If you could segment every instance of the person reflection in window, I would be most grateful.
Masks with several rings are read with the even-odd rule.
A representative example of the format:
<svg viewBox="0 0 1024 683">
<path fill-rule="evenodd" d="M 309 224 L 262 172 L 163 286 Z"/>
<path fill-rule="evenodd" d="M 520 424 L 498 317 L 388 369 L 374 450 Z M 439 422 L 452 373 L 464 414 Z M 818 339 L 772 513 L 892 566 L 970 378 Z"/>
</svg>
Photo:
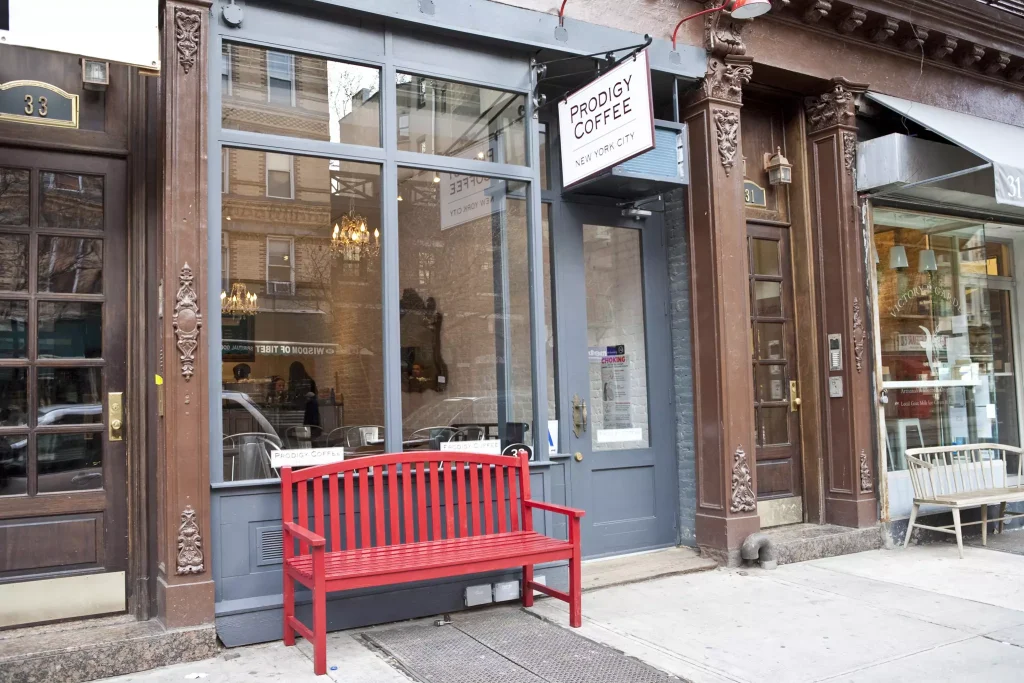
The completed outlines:
<svg viewBox="0 0 1024 683">
<path fill-rule="evenodd" d="M 321 426 L 321 424 L 316 383 L 308 374 L 300 361 L 294 361 L 289 368 L 289 394 L 293 406 L 297 409 L 302 408 L 304 412 L 303 425 Z"/>
<path fill-rule="evenodd" d="M 233 367 L 233 375 L 236 381 L 241 381 L 249 379 L 251 372 L 251 368 L 248 364 L 240 363 Z"/>
</svg>

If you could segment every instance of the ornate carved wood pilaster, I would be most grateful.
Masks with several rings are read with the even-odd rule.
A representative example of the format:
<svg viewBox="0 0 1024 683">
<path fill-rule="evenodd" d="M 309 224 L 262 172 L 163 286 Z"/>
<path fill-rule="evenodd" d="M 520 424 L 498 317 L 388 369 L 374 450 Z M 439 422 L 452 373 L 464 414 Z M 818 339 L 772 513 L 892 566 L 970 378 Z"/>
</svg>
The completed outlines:
<svg viewBox="0 0 1024 683">
<path fill-rule="evenodd" d="M 843 396 L 824 399 L 827 428 L 825 438 L 825 518 L 828 523 L 861 527 L 877 521 L 877 501 L 870 485 L 872 469 L 870 454 L 874 452 L 875 437 L 872 428 L 872 412 L 876 403 L 870 385 L 870 358 L 866 351 L 866 333 L 862 303 L 867 297 L 863 232 L 855 187 L 856 137 L 856 99 L 867 87 L 835 78 L 829 91 L 805 101 L 808 142 L 807 170 L 811 186 L 811 214 L 816 243 L 821 341 L 825 345 L 829 334 L 842 334 L 843 370 L 827 372 L 821 391 L 828 398 L 828 378 L 839 378 L 843 384 Z M 821 348 L 820 357 L 827 358 L 826 348 Z"/>
<path fill-rule="evenodd" d="M 207 291 L 206 241 L 207 220 L 207 72 L 210 23 L 210 0 L 168 0 L 163 4 L 162 93 L 165 113 L 162 158 L 164 186 L 163 222 L 160 273 L 163 295 L 161 325 L 160 373 L 164 379 L 164 416 L 159 426 L 158 472 L 159 487 L 157 604 L 159 617 L 169 627 L 191 626 L 212 622 L 214 596 L 209 554 L 203 551 L 210 532 L 208 382 L 209 361 L 202 333 L 202 310 Z"/>
<path fill-rule="evenodd" d="M 756 474 L 745 455 L 754 452 L 753 385 L 750 368 L 748 270 L 740 152 L 740 113 L 743 87 L 750 79 L 752 71 L 750 58 L 711 55 L 703 85 L 685 105 L 692 159 L 689 212 L 692 290 L 703 294 L 693 297 L 694 376 L 696 401 L 695 420 L 700 426 L 696 443 L 698 482 L 696 532 L 698 545 L 721 560 L 739 564 L 739 548 L 746 536 L 760 528 L 755 506 Z"/>
</svg>

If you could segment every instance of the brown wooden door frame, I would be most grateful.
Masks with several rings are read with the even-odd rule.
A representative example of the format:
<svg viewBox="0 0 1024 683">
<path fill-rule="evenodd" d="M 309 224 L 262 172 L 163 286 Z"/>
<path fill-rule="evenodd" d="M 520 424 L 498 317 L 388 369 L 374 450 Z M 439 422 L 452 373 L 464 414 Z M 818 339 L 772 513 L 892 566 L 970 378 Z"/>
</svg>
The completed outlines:
<svg viewBox="0 0 1024 683">
<path fill-rule="evenodd" d="M 37 432 L 35 399 L 37 366 L 58 368 L 96 366 L 104 368 L 101 398 L 103 404 L 102 423 L 88 426 L 74 425 L 41 427 L 46 433 L 93 432 L 103 441 L 103 489 L 78 492 L 63 492 L 0 498 L 0 523 L 7 520 L 54 515 L 103 515 L 102 546 L 96 549 L 97 562 L 70 565 L 70 570 L 44 569 L 38 572 L 10 571 L 0 573 L 0 582 L 47 578 L 63 575 L 128 570 L 127 477 L 127 435 L 132 423 L 126 418 L 125 441 L 111 442 L 108 437 L 108 392 L 126 390 L 127 348 L 128 245 L 126 161 L 114 158 L 7 148 L 3 150 L 3 167 L 31 169 L 30 198 L 30 229 L 19 231 L 30 235 L 30 249 L 28 253 L 29 293 L 0 295 L 4 299 L 18 298 L 29 302 L 29 320 L 35 323 L 39 300 L 103 303 L 102 359 L 37 359 L 38 335 L 36 325 L 32 323 L 28 332 L 28 358 L 19 365 L 30 368 L 28 379 L 28 428 L 2 428 L 7 432 Z M 37 293 L 38 258 L 34 258 L 40 231 L 47 234 L 103 238 L 103 294 L 59 294 Z M 40 172 L 47 170 L 104 176 L 104 223 L 102 232 L 39 228 Z M 35 441 L 28 439 L 27 480 L 31 482 L 36 473 Z M 2 365 L 18 365 L 18 361 L 4 361 Z"/>
<path fill-rule="evenodd" d="M 787 417 L 788 443 L 784 445 L 756 446 L 758 500 L 803 496 L 803 476 L 799 411 L 791 411 L 791 396 L 790 381 L 798 382 L 798 353 L 796 335 L 796 319 L 789 227 L 748 223 L 747 228 L 750 275 L 752 354 L 755 390 L 754 401 L 756 413 L 765 408 L 784 409 Z M 781 316 L 758 315 L 755 296 L 755 282 L 776 282 L 781 284 Z M 779 276 L 755 274 L 754 240 L 764 240 L 778 244 Z M 771 359 L 761 352 L 757 323 L 783 324 L 783 347 L 780 359 Z M 769 381 L 782 382 L 778 398 L 759 396 L 758 370 L 763 367 L 775 367 L 781 370 L 779 378 L 770 377 Z M 762 415 L 755 414 L 758 445 L 766 433 L 762 426 Z M 790 470 L 782 475 L 789 483 L 779 482 L 778 476 L 769 476 L 770 469 L 784 467 Z M 765 494 L 765 486 L 770 480 L 783 485 Z"/>
</svg>

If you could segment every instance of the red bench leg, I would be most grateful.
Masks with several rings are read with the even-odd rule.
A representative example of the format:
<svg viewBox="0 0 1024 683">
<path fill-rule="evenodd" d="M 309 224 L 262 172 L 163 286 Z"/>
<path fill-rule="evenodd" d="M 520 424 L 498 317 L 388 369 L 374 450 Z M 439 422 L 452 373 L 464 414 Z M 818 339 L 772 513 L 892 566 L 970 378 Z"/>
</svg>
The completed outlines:
<svg viewBox="0 0 1024 683">
<path fill-rule="evenodd" d="M 313 626 L 314 674 L 319 675 L 325 675 L 327 670 L 326 659 L 326 590 L 323 566 L 323 555 L 321 550 L 319 562 L 319 572 L 315 573 L 313 599 Z"/>
<path fill-rule="evenodd" d="M 534 569 L 533 565 L 524 565 L 522 569 L 523 573 L 522 590 L 522 605 L 525 607 L 532 607 L 534 603 L 534 598 L 532 584 L 534 577 Z"/>
<path fill-rule="evenodd" d="M 283 571 L 284 579 L 283 597 L 284 623 L 283 641 L 286 646 L 295 646 L 295 632 L 290 623 L 290 618 L 295 616 L 294 596 L 295 592 L 294 579 Z"/>
<path fill-rule="evenodd" d="M 580 520 L 578 517 L 570 520 L 569 539 L 573 546 L 573 555 L 570 560 L 569 567 L 570 627 L 577 628 L 582 625 L 581 592 L 581 545 Z"/>
<path fill-rule="evenodd" d="M 569 581 L 570 605 L 570 626 L 574 628 L 579 628 L 582 624 L 581 593 L 581 562 L 578 549 L 570 561 L 569 569 L 570 571 Z"/>
</svg>

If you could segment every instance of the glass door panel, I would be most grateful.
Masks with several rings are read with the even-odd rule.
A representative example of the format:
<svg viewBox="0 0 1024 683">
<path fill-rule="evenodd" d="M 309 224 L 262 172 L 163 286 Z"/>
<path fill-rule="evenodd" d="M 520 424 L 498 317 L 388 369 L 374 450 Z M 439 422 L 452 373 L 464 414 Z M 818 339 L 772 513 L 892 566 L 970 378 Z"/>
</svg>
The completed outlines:
<svg viewBox="0 0 1024 683">
<path fill-rule="evenodd" d="M 591 445 L 594 450 L 617 450 L 648 447 L 649 443 L 646 345 L 640 231 L 592 225 L 583 225 L 583 233 L 591 418 Z"/>
</svg>

